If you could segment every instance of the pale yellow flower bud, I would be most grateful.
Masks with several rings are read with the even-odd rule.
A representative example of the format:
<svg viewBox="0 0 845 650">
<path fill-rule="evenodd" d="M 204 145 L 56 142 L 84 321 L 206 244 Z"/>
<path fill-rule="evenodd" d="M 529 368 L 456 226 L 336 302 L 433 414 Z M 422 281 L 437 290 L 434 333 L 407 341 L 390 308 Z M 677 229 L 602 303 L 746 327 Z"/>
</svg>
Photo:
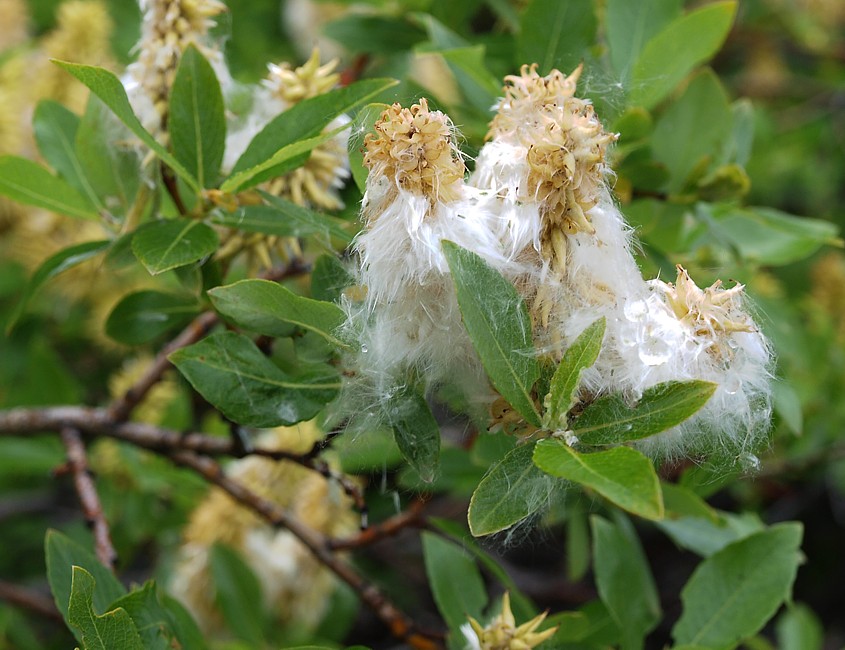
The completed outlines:
<svg viewBox="0 0 845 650">
<path fill-rule="evenodd" d="M 502 611 L 487 627 L 483 627 L 473 618 L 469 616 L 469 625 L 476 638 L 469 640 L 481 650 L 529 650 L 539 645 L 554 635 L 558 628 L 554 627 L 538 632 L 536 630 L 546 618 L 547 612 L 542 613 L 529 621 L 517 627 L 510 605 L 509 595 L 506 591 L 502 600 Z"/>
</svg>

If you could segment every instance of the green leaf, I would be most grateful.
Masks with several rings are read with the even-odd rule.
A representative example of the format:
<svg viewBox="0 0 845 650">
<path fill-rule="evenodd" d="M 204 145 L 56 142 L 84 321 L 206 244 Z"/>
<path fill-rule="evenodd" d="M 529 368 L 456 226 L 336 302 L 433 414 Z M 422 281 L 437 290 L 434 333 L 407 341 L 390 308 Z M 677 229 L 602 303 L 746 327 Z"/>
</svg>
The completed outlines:
<svg viewBox="0 0 845 650">
<path fill-rule="evenodd" d="M 700 564 L 682 591 L 683 613 L 671 632 L 676 643 L 720 647 L 732 646 L 742 639 L 758 632 L 790 594 L 797 570 L 802 557 L 799 549 L 803 530 L 800 523 L 791 522 L 777 525 L 729 545 Z"/>
<path fill-rule="evenodd" d="M 676 484 L 661 482 L 661 489 L 667 518 L 677 519 L 687 517 L 705 518 L 716 524 L 720 522 L 718 513 L 697 494 L 689 488 Z"/>
<path fill-rule="evenodd" d="M 720 512 L 715 522 L 711 517 L 685 516 L 678 519 L 667 518 L 655 524 L 680 547 L 691 551 L 703 557 L 709 557 L 735 541 L 745 538 L 764 529 L 764 524 L 757 515 L 752 513 L 736 514 Z"/>
<path fill-rule="evenodd" d="M 103 566 L 91 552 L 58 531 L 48 530 L 45 539 L 45 548 L 47 576 L 54 599 L 58 609 L 67 622 L 72 588 L 72 567 L 84 567 L 96 581 L 97 585 L 93 593 L 93 607 L 100 611 L 105 611 L 111 603 L 126 593 L 125 588 L 118 582 L 113 573 Z"/>
<path fill-rule="evenodd" d="M 794 435 L 799 436 L 803 433 L 803 415 L 801 402 L 797 393 L 791 384 L 783 380 L 772 382 L 774 409 L 780 418 Z"/>
<path fill-rule="evenodd" d="M 131 243 L 132 251 L 152 275 L 156 274 L 195 262 L 215 252 L 219 244 L 218 235 L 211 227 L 199 221 L 186 219 L 157 220 L 138 228 L 134 234 Z"/>
<path fill-rule="evenodd" d="M 248 337 L 231 332 L 221 332 L 210 336 L 198 343 L 172 353 L 169 358 L 200 394 L 227 417 L 240 424 L 263 428 L 294 424 L 315 417 L 337 394 L 341 386 L 337 373 L 332 367 L 322 364 L 301 367 L 298 375 L 291 375 L 283 371 L 266 358 Z"/>
<path fill-rule="evenodd" d="M 469 554 L 459 546 L 427 531 L 422 533 L 423 551 L 427 575 L 434 599 L 440 612 L 453 635 L 460 635 L 460 626 L 467 622 L 467 615 L 479 619 L 488 599 L 482 578 L 477 566 Z"/>
<path fill-rule="evenodd" d="M 276 337 L 291 336 L 292 326 L 317 334 L 334 346 L 340 348 L 350 348 L 334 334 L 345 321 L 345 314 L 337 305 L 296 295 L 278 283 L 259 279 L 248 279 L 210 290 L 208 294 L 215 308 L 226 318 L 241 327 L 260 334 Z"/>
<path fill-rule="evenodd" d="M 311 276 L 311 294 L 317 300 L 333 302 L 338 302 L 343 290 L 355 284 L 354 278 L 335 254 L 324 254 L 316 259 Z"/>
<path fill-rule="evenodd" d="M 663 431 L 681 423 L 700 409 L 708 400 L 716 389 L 715 383 L 699 380 L 664 382 L 646 389 L 635 407 L 630 407 L 620 395 L 610 395 L 600 398 L 588 406 L 572 425 L 573 432 L 582 443 L 593 445 L 607 445 L 642 439 Z"/>
<path fill-rule="evenodd" d="M 479 484 L 471 498 L 468 514 L 468 522 L 472 534 L 477 537 L 502 531 L 532 515 L 547 504 L 553 487 L 553 480 L 533 464 L 532 458 L 535 442 L 516 447 L 499 462 L 493 466 Z"/>
<path fill-rule="evenodd" d="M 33 132 L 40 152 L 46 161 L 57 171 L 59 175 L 84 196 L 98 210 L 105 209 L 87 178 L 76 151 L 76 139 L 81 119 L 70 110 L 53 100 L 42 100 L 36 108 L 33 120 Z"/>
<path fill-rule="evenodd" d="M 733 246 L 745 260 L 758 264 L 777 266 L 784 265 L 807 258 L 824 245 L 841 245 L 841 240 L 837 239 L 838 227 L 832 222 L 804 217 L 797 217 L 771 208 L 755 207 L 743 209 L 727 206 L 713 211 L 713 216 L 718 229 L 718 235 Z"/>
<path fill-rule="evenodd" d="M 440 455 L 440 428 L 424 397 L 412 388 L 408 387 L 392 396 L 385 407 L 388 421 L 393 430 L 396 443 L 408 463 L 416 470 L 423 481 L 429 483 L 434 480 L 439 467 Z"/>
<path fill-rule="evenodd" d="M 679 192 L 690 180 L 692 170 L 706 171 L 708 165 L 702 166 L 702 161 L 713 161 L 720 147 L 732 130 L 732 117 L 727 94 L 722 84 L 712 70 L 704 69 L 693 78 L 682 95 L 670 105 L 656 123 L 651 140 L 651 144 L 654 160 L 664 165 L 670 173 L 665 189 L 670 192 Z M 683 147 L 676 146 L 678 142 L 685 142 Z"/>
<path fill-rule="evenodd" d="M 473 106 L 485 115 L 489 115 L 501 91 L 501 84 L 497 79 L 488 69 L 485 62 L 485 49 L 483 45 L 469 46 L 439 50 L 440 54 L 449 66 L 461 91 Z"/>
<path fill-rule="evenodd" d="M 622 650 L 642 649 L 644 636 L 659 622 L 661 611 L 656 587 L 648 563 L 634 531 L 628 522 L 622 517 L 616 524 L 598 516 L 592 516 L 591 521 L 595 578 L 599 595 L 622 632 Z"/>
<path fill-rule="evenodd" d="M 808 606 L 801 603 L 794 603 L 779 617 L 776 626 L 776 632 L 779 650 L 822 650 L 824 643 L 824 629 L 819 619 Z"/>
<path fill-rule="evenodd" d="M 129 134 L 109 111 L 108 107 L 94 95 L 90 95 L 88 105 L 76 133 L 75 147 L 79 162 L 90 185 L 109 211 L 124 214 L 128 213 L 138 192 L 142 179 L 140 155 Z"/>
<path fill-rule="evenodd" d="M 226 124 L 222 94 L 218 80 L 212 67 L 192 43 L 183 52 L 170 95 L 168 121 L 173 151 L 176 158 L 198 182 L 201 187 L 213 187 L 216 183 L 225 148 Z"/>
<path fill-rule="evenodd" d="M 316 137 L 334 119 L 398 83 L 394 80 L 378 79 L 371 79 L 354 83 L 303 101 L 280 114 L 264 127 L 260 133 L 255 136 L 235 165 L 231 177 L 220 187 L 225 191 L 233 185 L 239 186 L 233 181 L 237 174 L 261 165 L 273 157 L 280 150 L 301 140 Z M 249 179 L 253 184 L 273 175 L 264 176 L 260 174 Z"/>
<path fill-rule="evenodd" d="M 260 163 L 232 175 L 221 185 L 221 190 L 225 192 L 234 192 L 249 188 L 263 181 L 283 174 L 304 164 L 313 149 L 332 139 L 342 132 L 350 128 L 350 123 L 345 123 L 332 130 L 323 132 L 313 137 L 302 139 L 281 148 L 268 158 Z"/>
<path fill-rule="evenodd" d="M 634 514 L 651 519 L 661 519 L 664 513 L 663 499 L 658 477 L 650 460 L 639 452 L 629 447 L 619 447 L 595 453 L 579 454 L 560 440 L 546 439 L 538 442 L 535 448 L 533 460 L 540 469 L 553 476 L 575 482 L 594 490 L 618 506 Z"/>
<path fill-rule="evenodd" d="M 265 195 L 265 198 L 271 201 L 271 205 L 246 206 L 231 212 L 216 211 L 212 219 L 213 223 L 248 232 L 255 232 L 283 237 L 303 237 L 318 236 L 328 245 L 332 236 L 344 243 L 349 243 L 352 238 L 342 227 L 346 224 L 342 220 L 308 209 L 281 198 Z"/>
<path fill-rule="evenodd" d="M 68 71 L 85 85 L 107 105 L 111 110 L 129 129 L 185 182 L 198 194 L 202 189 L 193 175 L 148 132 L 144 128 L 133 112 L 126 93 L 120 80 L 112 73 L 102 68 L 89 65 L 77 64 L 61 61 L 53 61 L 58 65 Z"/>
<path fill-rule="evenodd" d="M 261 584 L 253 571 L 240 555 L 230 548 L 216 542 L 210 549 L 209 562 L 216 601 L 229 627 L 236 637 L 256 647 L 263 647 L 265 640 L 264 630 L 267 622 L 267 617 L 262 605 Z"/>
<path fill-rule="evenodd" d="M 584 330 L 566 351 L 551 381 L 550 390 L 545 399 L 546 414 L 544 418 L 546 427 L 552 430 L 565 428 L 567 424 L 567 414 L 576 402 L 582 372 L 594 364 L 600 352 L 606 325 L 606 318 L 601 318 L 593 323 Z"/>
<path fill-rule="evenodd" d="M 467 331 L 491 381 L 498 391 L 531 425 L 540 426 L 540 420 L 531 395 L 532 388 L 540 374 L 531 336 L 531 321 L 525 304 L 512 285 L 474 253 L 448 241 L 443 241 L 442 245 L 456 288 L 458 302 Z"/>
<path fill-rule="evenodd" d="M 712 57 L 721 46 L 731 27 L 737 6 L 734 0 L 723 2 L 713 2 L 674 20 L 647 42 L 633 68 L 629 104 L 652 108 L 663 100 L 694 67 Z"/>
<path fill-rule="evenodd" d="M 350 53 L 367 53 L 368 55 L 389 54 L 406 51 L 425 38 L 425 33 L 404 19 L 385 16 L 360 14 L 347 14 L 330 22 L 323 27 L 323 35 L 340 43 Z"/>
<path fill-rule="evenodd" d="M 11 330 L 25 310 L 29 302 L 38 289 L 47 281 L 65 271 L 98 255 L 111 244 L 109 240 L 86 242 L 66 248 L 56 253 L 43 262 L 38 267 L 22 292 L 21 298 L 7 324 L 7 333 Z"/>
<path fill-rule="evenodd" d="M 111 604 L 110 609 L 120 608 L 126 611 L 133 621 L 137 629 L 145 650 L 172 650 L 176 648 L 194 648 L 201 649 L 207 647 L 191 617 L 185 618 L 186 612 L 172 609 L 172 598 L 168 604 L 168 599 L 161 594 L 154 581 L 149 581 L 141 587 L 136 589 L 115 601 Z"/>
<path fill-rule="evenodd" d="M 643 3 L 636 3 L 629 0 L 608 0 L 606 11 L 606 30 L 611 64 L 624 83 L 628 81 L 631 67 L 637 59 L 645 44 L 668 23 L 680 15 L 683 2 L 679 0 L 653 0 Z"/>
<path fill-rule="evenodd" d="M 139 345 L 151 341 L 175 327 L 185 324 L 199 313 L 199 304 L 194 297 L 151 290 L 144 290 L 127 295 L 117 304 L 109 315 L 105 325 L 106 334 L 116 341 L 128 345 Z"/>
<path fill-rule="evenodd" d="M 539 74 L 546 75 L 553 67 L 568 74 L 583 60 L 586 50 L 594 42 L 597 25 L 592 2 L 588 0 L 533 0 L 522 14 L 520 31 L 517 41 L 517 65 L 539 63 Z"/>
<path fill-rule="evenodd" d="M 17 202 L 38 207 L 77 218 L 94 220 L 100 218 L 92 204 L 67 182 L 53 175 L 41 165 L 26 159 L 15 156 L 0 156 L 0 193 Z"/>
<path fill-rule="evenodd" d="M 122 608 L 113 609 L 101 615 L 97 615 L 94 608 L 93 599 L 95 592 L 95 579 L 87 570 L 73 565 L 70 599 L 67 619 L 69 624 L 80 631 L 82 645 L 85 650 L 113 650 L 118 647 L 124 650 L 145 650 L 137 629 L 130 615 Z"/>
</svg>

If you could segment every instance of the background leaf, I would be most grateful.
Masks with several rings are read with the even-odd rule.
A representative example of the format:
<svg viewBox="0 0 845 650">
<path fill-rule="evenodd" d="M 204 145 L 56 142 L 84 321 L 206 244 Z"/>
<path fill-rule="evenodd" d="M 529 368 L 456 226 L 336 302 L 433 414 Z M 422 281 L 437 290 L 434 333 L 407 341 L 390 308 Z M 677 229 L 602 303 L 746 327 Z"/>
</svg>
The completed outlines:
<svg viewBox="0 0 845 650">
<path fill-rule="evenodd" d="M 170 94 L 168 122 L 174 155 L 197 180 L 201 187 L 215 187 L 224 153 L 226 132 L 226 123 L 222 93 L 214 70 L 195 45 L 190 44 L 182 54 Z"/>
<path fill-rule="evenodd" d="M 647 561 L 634 531 L 626 520 L 620 519 L 617 524 L 594 515 L 591 519 L 595 579 L 600 596 L 622 633 L 621 650 L 635 650 L 643 647 L 643 638 L 659 621 L 661 612 L 657 590 Z"/>
<path fill-rule="evenodd" d="M 469 554 L 459 546 L 427 531 L 422 533 L 423 552 L 427 576 L 437 606 L 453 635 L 460 635 L 459 629 L 467 620 L 467 616 L 480 618 L 482 610 L 487 603 L 487 594 L 478 568 Z"/>
<path fill-rule="evenodd" d="M 423 481 L 430 482 L 434 479 L 439 467 L 440 453 L 440 428 L 424 397 L 412 388 L 409 387 L 393 395 L 385 406 L 388 421 L 393 430 L 396 443 L 406 460 L 419 474 Z"/>
<path fill-rule="evenodd" d="M 144 646 L 133 621 L 126 611 L 120 608 L 110 610 L 102 615 L 97 615 L 94 609 L 93 602 L 95 579 L 91 574 L 81 567 L 73 566 L 72 573 L 71 593 L 67 619 L 70 625 L 79 629 L 84 650 L 111 650 L 118 648 L 129 650 L 145 650 Z"/>
<path fill-rule="evenodd" d="M 337 395 L 340 385 L 338 374 L 331 366 L 321 364 L 310 366 L 302 363 L 299 374 L 291 375 L 283 371 L 264 356 L 248 337 L 231 332 L 221 332 L 210 336 L 198 343 L 172 353 L 169 358 L 172 362 L 202 396 L 229 418 L 240 424 L 262 428 L 294 424 L 314 417 Z"/>
<path fill-rule="evenodd" d="M 624 83 L 629 79 L 631 68 L 646 43 L 667 24 L 681 14 L 682 0 L 653 0 L 643 3 L 635 3 L 628 0 L 608 0 L 605 18 L 610 60 L 613 67 Z"/>
<path fill-rule="evenodd" d="M 594 490 L 618 506 L 634 514 L 651 519 L 663 518 L 664 509 L 663 500 L 658 478 L 651 461 L 639 452 L 629 447 L 618 447 L 608 450 L 594 453 L 580 454 L 561 441 L 546 439 L 539 441 L 536 445 L 533 457 L 534 463 L 547 474 L 575 482 Z"/>
<path fill-rule="evenodd" d="M 128 345 L 139 345 L 153 340 L 171 329 L 187 323 L 199 313 L 199 304 L 194 297 L 151 290 L 145 290 L 132 293 L 122 298 L 109 315 L 105 325 L 106 334 L 118 342 Z"/>
<path fill-rule="evenodd" d="M 230 548 L 217 542 L 209 550 L 209 566 L 214 588 L 215 600 L 228 624 L 237 637 L 256 647 L 263 647 L 265 639 L 264 630 L 267 623 L 267 617 L 263 607 L 262 589 L 259 581 L 254 572 L 238 554 Z"/>
<path fill-rule="evenodd" d="M 798 522 L 777 525 L 726 546 L 699 565 L 682 591 L 683 613 L 671 632 L 676 643 L 720 647 L 731 646 L 756 633 L 789 595 L 801 558 L 799 547 L 802 536 L 802 526 Z"/>
<path fill-rule="evenodd" d="M 75 189 L 65 181 L 53 175 L 41 165 L 24 158 L 8 156 L 0 156 L 0 193 L 20 203 L 31 205 L 76 218 L 92 220 L 99 218 L 94 206 Z"/>
<path fill-rule="evenodd" d="M 520 33 L 517 42 L 517 58 L 516 65 L 539 63 L 538 74 L 547 75 L 553 67 L 568 74 L 582 61 L 588 47 L 595 40 L 596 22 L 592 1 L 588 0 L 568 0 L 564 3 L 557 0 L 533 0 L 524 11 L 521 18 Z"/>
<path fill-rule="evenodd" d="M 461 248 L 452 242 L 444 241 L 442 245 L 457 291 L 457 297 L 464 323 L 475 348 L 491 381 L 501 395 L 531 424 L 540 426 L 540 419 L 533 402 L 531 390 L 539 375 L 539 367 L 535 357 L 531 334 L 531 323 L 526 306 L 512 285 L 474 253 Z"/>
</svg>

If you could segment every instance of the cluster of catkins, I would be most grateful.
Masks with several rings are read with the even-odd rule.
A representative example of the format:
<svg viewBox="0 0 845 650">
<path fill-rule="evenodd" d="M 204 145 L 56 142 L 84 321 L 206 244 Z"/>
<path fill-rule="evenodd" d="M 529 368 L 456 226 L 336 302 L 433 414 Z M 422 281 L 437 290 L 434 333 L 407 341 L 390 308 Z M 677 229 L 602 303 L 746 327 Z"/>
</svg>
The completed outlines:
<svg viewBox="0 0 845 650">
<path fill-rule="evenodd" d="M 347 301 L 348 324 L 362 344 L 353 362 L 360 378 L 382 403 L 410 379 L 432 388 L 448 381 L 462 385 L 469 396 L 492 403 L 494 398 L 463 324 L 441 242 L 447 239 L 477 254 L 512 283 L 529 307 L 537 353 L 557 361 L 584 328 L 603 316 L 607 321 L 606 333 L 597 363 L 582 375 L 584 393 L 593 396 L 618 392 L 634 403 L 649 386 L 672 380 L 703 379 L 719 385 L 706 406 L 684 424 L 639 443 L 645 451 L 663 457 L 725 450 L 746 462 L 753 462 L 750 452 L 770 420 L 772 351 L 744 307 L 743 286 L 699 288 L 680 265 L 675 283 L 643 279 L 632 253 L 633 235 L 607 189 L 606 149 L 618 136 L 605 131 L 590 102 L 574 95 L 581 68 L 567 76 L 556 70 L 541 77 L 534 66 L 523 66 L 520 75 L 506 76 L 504 91 L 473 173 L 465 178 L 464 159 L 456 144 L 455 127 L 444 112 L 430 110 L 424 98 L 408 109 L 395 105 L 385 111 L 366 140 L 365 164 L 370 170 L 361 214 L 365 227 L 356 241 L 362 299 Z"/>
</svg>

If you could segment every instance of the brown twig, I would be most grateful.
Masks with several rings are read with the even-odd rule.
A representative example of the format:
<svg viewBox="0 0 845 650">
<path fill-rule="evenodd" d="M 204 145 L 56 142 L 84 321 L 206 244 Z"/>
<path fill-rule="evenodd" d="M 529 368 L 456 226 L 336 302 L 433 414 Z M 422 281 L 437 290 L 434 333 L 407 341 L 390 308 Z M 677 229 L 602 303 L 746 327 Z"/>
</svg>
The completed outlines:
<svg viewBox="0 0 845 650">
<path fill-rule="evenodd" d="M 58 622 L 62 622 L 62 617 L 53 600 L 48 596 L 30 588 L 0 580 L 0 600 L 4 601 Z"/>
<path fill-rule="evenodd" d="M 374 585 L 369 583 L 347 564 L 338 558 L 330 547 L 328 539 L 318 532 L 304 525 L 276 504 L 261 497 L 225 475 L 220 465 L 212 459 L 189 451 L 177 451 L 169 455 L 173 461 L 196 472 L 209 482 L 219 487 L 240 503 L 250 508 L 271 524 L 288 530 L 313 553 L 316 558 L 355 591 L 363 603 L 369 607 L 388 628 L 396 638 L 419 650 L 432 650 L 443 647 L 441 638 L 437 635 L 420 631 L 409 617 L 400 610 Z"/>
<path fill-rule="evenodd" d="M 75 488 L 80 500 L 85 517 L 93 532 L 97 558 L 104 566 L 113 571 L 117 558 L 117 554 L 112 543 L 110 532 L 94 482 L 89 468 L 85 449 L 79 430 L 71 427 L 65 427 L 59 432 L 67 453 L 68 463 L 72 472 Z"/>
<path fill-rule="evenodd" d="M 333 539 L 327 540 L 329 548 L 335 551 L 353 549 L 368 545 L 385 538 L 393 536 L 406 528 L 419 525 L 426 501 L 425 499 L 419 498 L 412 502 L 406 510 L 366 529 L 356 535 L 341 539 Z"/>
</svg>

